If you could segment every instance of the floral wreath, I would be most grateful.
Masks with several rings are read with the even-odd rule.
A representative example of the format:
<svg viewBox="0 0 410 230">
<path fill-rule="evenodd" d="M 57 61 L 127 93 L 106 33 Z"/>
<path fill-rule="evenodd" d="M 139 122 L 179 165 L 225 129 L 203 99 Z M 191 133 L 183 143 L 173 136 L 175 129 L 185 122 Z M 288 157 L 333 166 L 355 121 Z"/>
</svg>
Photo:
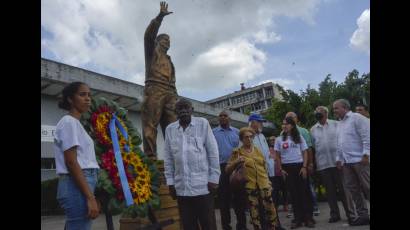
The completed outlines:
<svg viewBox="0 0 410 230">
<path fill-rule="evenodd" d="M 122 213 L 128 216 L 134 217 L 139 216 L 144 218 L 147 214 L 149 206 L 155 209 L 159 209 L 160 203 L 158 192 L 159 186 L 159 172 L 153 161 L 148 158 L 141 150 L 138 146 L 141 144 L 141 138 L 139 134 L 127 117 L 127 111 L 114 102 L 103 98 L 98 98 L 93 100 L 89 111 L 82 116 L 81 121 L 87 131 L 94 140 L 95 146 L 96 157 L 101 170 L 99 174 L 96 189 L 97 198 L 99 198 L 98 194 L 105 194 L 102 202 L 106 202 L 108 210 L 113 215 Z M 123 128 L 123 132 L 117 127 L 115 127 L 118 138 L 118 143 L 129 189 L 132 195 L 132 205 L 126 207 L 126 205 L 123 188 L 120 180 L 119 171 L 116 162 L 115 153 L 110 133 L 110 123 L 114 115 Z M 128 137 L 123 136 L 124 131 Z"/>
</svg>

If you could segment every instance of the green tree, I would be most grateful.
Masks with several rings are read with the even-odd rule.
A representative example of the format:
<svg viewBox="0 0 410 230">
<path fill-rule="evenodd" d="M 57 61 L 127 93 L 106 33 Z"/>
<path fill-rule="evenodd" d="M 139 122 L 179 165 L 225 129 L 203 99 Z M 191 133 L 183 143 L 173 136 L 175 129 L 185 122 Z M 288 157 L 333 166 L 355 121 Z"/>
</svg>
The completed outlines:
<svg viewBox="0 0 410 230">
<path fill-rule="evenodd" d="M 329 108 L 333 107 L 332 106 L 332 104 L 335 99 L 335 94 L 337 86 L 337 81 L 332 81 L 331 78 L 331 74 L 328 74 L 325 78 L 320 84 L 319 82 L 319 94 L 321 101 L 321 105 L 326 106 Z"/>
<path fill-rule="evenodd" d="M 362 86 L 363 98 L 363 99 L 362 103 L 368 106 L 370 110 L 370 73 L 369 73 L 361 75 L 364 82 Z"/>
<path fill-rule="evenodd" d="M 319 93 L 317 90 L 313 89 L 308 84 L 306 91 L 301 93 L 302 103 L 302 104 L 299 111 L 299 115 L 300 125 L 306 127 L 304 128 L 309 128 L 316 122 L 314 116 L 314 110 L 317 106 L 322 105 L 322 101 L 320 97 Z"/>
<path fill-rule="evenodd" d="M 293 111 L 299 115 L 300 125 L 306 128 L 310 128 L 316 121 L 314 117 L 314 110 L 318 105 L 327 106 L 332 112 L 332 104 L 337 99 L 343 98 L 349 101 L 353 109 L 357 104 L 362 103 L 370 107 L 370 73 L 359 75 L 358 71 L 355 69 L 348 73 L 343 82 L 339 84 L 331 79 L 331 74 L 328 74 L 320 84 L 318 90 L 312 89 L 309 84 L 306 89 L 300 92 L 300 95 L 290 90 L 286 90 L 282 87 L 278 86 L 283 98 L 282 102 L 276 99 L 272 99 L 272 105 L 266 113 L 266 117 L 274 123 L 280 133 L 280 129 L 283 119 L 288 111 Z M 334 119 L 334 114 L 330 111 L 329 116 L 330 119 Z"/>
<path fill-rule="evenodd" d="M 252 110 L 251 111 L 251 106 L 246 106 L 244 109 L 244 114 L 249 115 L 251 114 Z"/>
<path fill-rule="evenodd" d="M 278 99 L 274 98 L 272 100 L 272 104 L 268 109 L 268 110 L 265 115 L 266 119 L 273 122 L 276 127 L 274 135 L 279 135 L 280 132 L 283 119 L 285 117 L 286 113 L 293 110 L 292 106 L 287 102 L 283 101 L 279 101 Z"/>
<path fill-rule="evenodd" d="M 363 104 L 370 105 L 370 73 L 364 74 L 359 78 L 359 72 L 356 70 L 352 70 L 354 71 L 348 73 L 346 77 L 344 82 L 336 87 L 334 99 L 338 99 L 342 98 L 346 99 L 350 102 L 352 110 L 359 104 Z"/>
</svg>

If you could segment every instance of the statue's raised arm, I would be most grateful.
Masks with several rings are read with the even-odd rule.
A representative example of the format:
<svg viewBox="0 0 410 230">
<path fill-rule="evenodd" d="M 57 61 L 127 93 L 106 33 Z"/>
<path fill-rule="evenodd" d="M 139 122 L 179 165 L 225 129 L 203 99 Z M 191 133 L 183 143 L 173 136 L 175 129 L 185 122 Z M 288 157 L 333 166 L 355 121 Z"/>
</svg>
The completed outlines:
<svg viewBox="0 0 410 230">
<path fill-rule="evenodd" d="M 165 2 L 160 2 L 160 11 L 158 15 L 153 19 L 151 21 L 145 32 L 144 37 L 145 58 L 146 67 L 150 64 L 155 46 L 155 39 L 158 33 L 158 31 L 164 16 L 168 15 L 174 12 L 168 12 L 168 4 Z"/>
</svg>

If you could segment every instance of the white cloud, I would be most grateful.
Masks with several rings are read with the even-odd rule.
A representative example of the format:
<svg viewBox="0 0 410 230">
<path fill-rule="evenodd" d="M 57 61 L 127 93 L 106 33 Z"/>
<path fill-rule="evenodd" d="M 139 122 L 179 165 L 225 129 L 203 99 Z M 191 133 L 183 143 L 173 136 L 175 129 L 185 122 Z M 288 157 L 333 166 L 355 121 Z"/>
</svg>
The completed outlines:
<svg viewBox="0 0 410 230">
<path fill-rule="evenodd" d="M 354 32 L 351 38 L 350 39 L 350 46 L 354 48 L 355 49 L 366 52 L 368 54 L 370 54 L 370 9 L 366 9 L 357 20 L 357 23 L 358 27 Z"/>
<path fill-rule="evenodd" d="M 208 51 L 200 55 L 193 61 L 192 65 L 183 72 L 182 75 L 189 75 L 189 78 L 183 78 L 179 80 L 178 85 L 183 86 L 190 89 L 205 90 L 219 85 L 225 87 L 232 87 L 238 85 L 238 82 L 245 82 L 254 78 L 255 76 L 263 73 L 263 65 L 266 59 L 265 53 L 255 48 L 255 46 L 244 39 L 236 39 L 230 42 L 220 44 L 212 48 Z"/>
<path fill-rule="evenodd" d="M 280 41 L 281 40 L 281 36 L 276 34 L 275 32 L 272 32 L 268 34 L 266 31 L 258 31 L 254 36 L 256 44 L 257 43 L 275 43 Z"/>
<path fill-rule="evenodd" d="M 319 0 L 268 1 L 260 1 L 256 2 L 245 0 L 230 1 L 226 0 L 192 1 L 175 0 L 169 2 L 169 10 L 175 12 L 164 18 L 159 33 L 169 33 L 171 40 L 171 46 L 169 53 L 175 65 L 178 90 L 180 94 L 189 89 L 199 89 L 206 90 L 216 85 L 226 87 L 238 85 L 238 82 L 245 82 L 264 72 L 266 56 L 263 51 L 255 47 L 255 43 L 267 43 L 272 44 L 281 40 L 281 36 L 274 29 L 275 17 L 280 16 L 298 18 L 310 24 L 314 23 L 313 17 L 317 9 Z M 60 0 L 41 0 L 41 24 L 44 34 L 41 41 L 42 55 L 46 53 L 52 53 L 58 61 L 79 67 L 92 66 L 94 71 L 142 84 L 145 70 L 144 59 L 143 34 L 151 19 L 159 13 L 159 1 L 129 0 L 72 0 L 68 1 Z"/>
</svg>

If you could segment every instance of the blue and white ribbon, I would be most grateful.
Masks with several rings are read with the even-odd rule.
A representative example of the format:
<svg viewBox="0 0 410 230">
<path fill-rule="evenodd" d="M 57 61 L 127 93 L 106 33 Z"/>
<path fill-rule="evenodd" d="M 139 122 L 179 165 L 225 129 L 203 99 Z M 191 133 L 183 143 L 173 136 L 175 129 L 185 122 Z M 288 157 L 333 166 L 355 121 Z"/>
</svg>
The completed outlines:
<svg viewBox="0 0 410 230">
<path fill-rule="evenodd" d="M 134 202 L 129 186 L 124 167 L 122 158 L 121 151 L 118 140 L 117 132 L 116 131 L 116 127 L 120 128 L 119 129 L 126 141 L 128 141 L 128 135 L 121 123 L 119 121 L 115 114 L 114 112 L 113 115 L 109 125 L 110 132 L 113 146 L 113 151 L 114 149 L 116 163 L 124 195 L 127 207 L 133 204 Z M 126 143 L 124 147 L 124 148 L 127 153 L 129 152 L 129 147 Z"/>
</svg>

